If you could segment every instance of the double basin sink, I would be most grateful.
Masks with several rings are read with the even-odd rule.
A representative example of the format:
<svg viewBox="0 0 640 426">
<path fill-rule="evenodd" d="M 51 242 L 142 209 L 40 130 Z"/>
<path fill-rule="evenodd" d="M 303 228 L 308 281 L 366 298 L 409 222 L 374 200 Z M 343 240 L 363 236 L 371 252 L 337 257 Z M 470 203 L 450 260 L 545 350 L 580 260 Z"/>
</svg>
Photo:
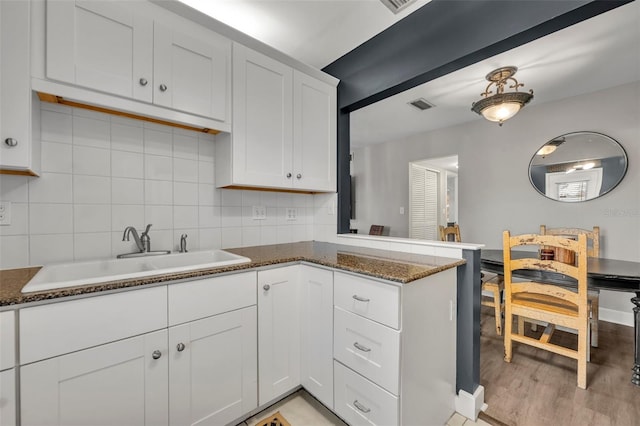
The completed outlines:
<svg viewBox="0 0 640 426">
<path fill-rule="evenodd" d="M 220 267 L 237 264 L 248 263 L 251 259 L 222 250 L 209 250 L 153 256 L 148 256 L 120 259 L 112 259 L 47 265 L 41 268 L 38 272 L 23 288 L 21 293 L 29 293 L 54 290 L 65 288 L 90 285 L 105 282 L 132 279 L 172 273 L 186 272 L 196 270 Z"/>
</svg>

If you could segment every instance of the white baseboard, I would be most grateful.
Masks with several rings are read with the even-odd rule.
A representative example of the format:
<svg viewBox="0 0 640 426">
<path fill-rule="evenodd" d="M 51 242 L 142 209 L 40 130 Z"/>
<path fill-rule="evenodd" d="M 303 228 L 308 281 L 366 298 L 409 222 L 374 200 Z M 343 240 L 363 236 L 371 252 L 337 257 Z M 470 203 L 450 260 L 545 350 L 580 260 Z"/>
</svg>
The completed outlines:
<svg viewBox="0 0 640 426">
<path fill-rule="evenodd" d="M 627 312 L 605 308 L 601 306 L 599 308 L 599 320 L 604 321 L 610 322 L 627 326 L 634 327 L 634 315 L 632 311 L 632 306 L 630 303 L 629 307 L 629 311 Z"/>
<path fill-rule="evenodd" d="M 476 422 L 478 414 L 484 407 L 486 410 L 486 405 L 484 402 L 484 386 L 479 385 L 473 395 L 461 389 L 455 399 L 455 406 L 456 412 Z"/>
</svg>

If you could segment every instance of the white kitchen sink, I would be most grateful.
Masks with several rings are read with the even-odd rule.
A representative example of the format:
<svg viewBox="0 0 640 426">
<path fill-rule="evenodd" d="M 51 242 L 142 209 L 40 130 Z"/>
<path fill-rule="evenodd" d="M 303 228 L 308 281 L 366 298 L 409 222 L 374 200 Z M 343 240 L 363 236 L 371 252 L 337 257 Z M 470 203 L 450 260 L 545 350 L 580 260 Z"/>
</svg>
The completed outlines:
<svg viewBox="0 0 640 426">
<path fill-rule="evenodd" d="M 143 257 L 89 261 L 45 265 L 22 289 L 22 293 L 29 293 L 94 284 L 103 282 L 138 278 L 169 273 L 185 272 L 193 270 L 219 267 L 250 262 L 251 259 L 222 250 L 212 250 Z"/>
</svg>

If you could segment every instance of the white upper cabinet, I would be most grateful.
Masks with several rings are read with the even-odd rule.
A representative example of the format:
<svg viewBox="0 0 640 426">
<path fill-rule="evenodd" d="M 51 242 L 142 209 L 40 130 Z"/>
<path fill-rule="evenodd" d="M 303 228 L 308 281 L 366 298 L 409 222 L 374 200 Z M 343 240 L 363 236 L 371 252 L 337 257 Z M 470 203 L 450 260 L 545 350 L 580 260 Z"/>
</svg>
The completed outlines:
<svg viewBox="0 0 640 426">
<path fill-rule="evenodd" d="M 231 44 L 229 40 L 212 32 L 201 38 L 173 29 L 157 22 L 154 26 L 154 103 L 173 109 L 205 116 L 226 122 L 228 115 L 228 68 L 230 68 Z"/>
<path fill-rule="evenodd" d="M 90 88 L 112 94 L 152 102 L 153 54 L 153 19 L 136 14 L 133 2 L 87 1 L 77 0 L 75 1 L 47 1 L 46 21 L 46 74 L 48 78 Z"/>
<path fill-rule="evenodd" d="M 294 71 L 293 111 L 294 109 L 293 136 L 294 140 L 293 187 L 302 190 L 308 189 L 321 190 L 332 192 L 337 190 L 336 175 L 337 123 L 337 95 L 335 87 L 311 77 L 298 71 Z"/>
<path fill-rule="evenodd" d="M 31 3 L 26 1 L 0 1 L 0 160 L 0 171 L 4 172 L 34 175 L 38 174 L 40 167 L 39 121 L 39 110 L 37 98 L 31 95 L 30 78 L 30 13 Z"/>
<path fill-rule="evenodd" d="M 128 2 L 73 0 L 48 0 L 46 12 L 46 78 L 117 96 L 153 104 L 183 113 L 195 115 L 225 123 L 229 120 L 231 41 L 203 27 L 146 2 Z M 189 121 L 188 117 L 180 116 L 179 121 Z M 142 107 L 137 113 L 147 111 Z M 90 103 L 88 99 L 79 99 Z"/>
<path fill-rule="evenodd" d="M 233 49 L 233 122 L 231 134 L 217 135 L 216 140 L 216 183 L 218 187 L 260 187 L 315 192 L 332 192 L 336 190 L 336 88 L 330 85 L 298 71 L 289 66 L 234 42 Z"/>
</svg>

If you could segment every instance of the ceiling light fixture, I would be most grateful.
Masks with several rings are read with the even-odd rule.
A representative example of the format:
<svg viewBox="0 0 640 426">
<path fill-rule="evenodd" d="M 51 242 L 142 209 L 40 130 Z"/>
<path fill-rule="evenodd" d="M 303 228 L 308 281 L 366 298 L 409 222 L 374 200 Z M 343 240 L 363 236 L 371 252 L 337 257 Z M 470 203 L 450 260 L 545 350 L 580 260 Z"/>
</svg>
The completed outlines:
<svg viewBox="0 0 640 426">
<path fill-rule="evenodd" d="M 507 66 L 495 70 L 486 75 L 486 79 L 490 82 L 482 94 L 483 98 L 472 104 L 472 111 L 476 112 L 490 121 L 498 122 L 501 127 L 503 122 L 512 117 L 533 98 L 533 89 L 528 92 L 519 92 L 518 88 L 525 85 L 519 82 L 513 77 L 517 71 L 517 67 L 513 66 Z M 515 90 L 511 92 L 504 92 L 505 87 L 510 79 L 514 83 L 508 87 Z M 496 93 L 490 96 L 493 93 L 490 89 L 494 84 Z"/>
</svg>

